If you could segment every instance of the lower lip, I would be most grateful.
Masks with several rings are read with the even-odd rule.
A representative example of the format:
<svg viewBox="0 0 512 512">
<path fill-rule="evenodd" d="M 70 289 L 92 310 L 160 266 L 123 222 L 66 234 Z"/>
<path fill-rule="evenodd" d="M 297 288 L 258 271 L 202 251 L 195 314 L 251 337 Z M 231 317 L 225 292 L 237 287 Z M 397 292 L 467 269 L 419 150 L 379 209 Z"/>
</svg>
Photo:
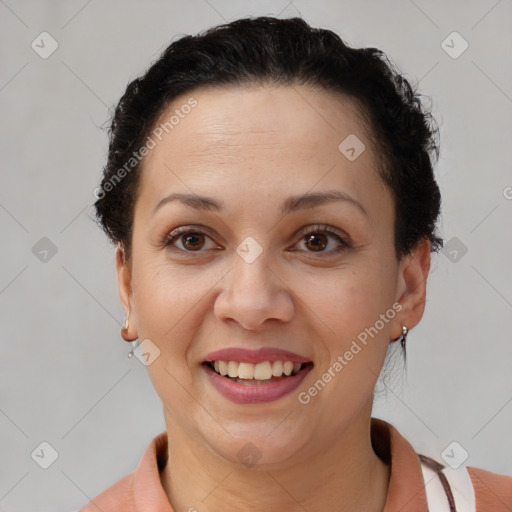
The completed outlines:
<svg viewBox="0 0 512 512">
<path fill-rule="evenodd" d="M 313 367 L 309 365 L 299 371 L 296 375 L 287 377 L 275 382 L 264 384 L 242 384 L 231 380 L 218 374 L 207 365 L 202 365 L 216 390 L 223 396 L 233 402 L 242 404 L 259 403 L 264 403 L 276 400 L 294 391 Z"/>
</svg>

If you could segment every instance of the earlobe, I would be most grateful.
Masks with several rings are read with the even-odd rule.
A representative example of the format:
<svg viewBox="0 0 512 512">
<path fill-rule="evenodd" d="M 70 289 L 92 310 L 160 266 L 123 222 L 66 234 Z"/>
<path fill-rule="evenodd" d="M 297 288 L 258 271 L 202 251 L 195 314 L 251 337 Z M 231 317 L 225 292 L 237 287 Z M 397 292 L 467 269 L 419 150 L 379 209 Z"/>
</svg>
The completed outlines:
<svg viewBox="0 0 512 512">
<path fill-rule="evenodd" d="M 422 317 L 424 312 L 426 300 L 426 286 L 430 265 L 430 240 L 425 239 L 408 255 L 406 255 L 400 265 L 399 275 L 398 294 L 397 301 L 401 304 L 402 308 L 399 321 L 410 329 L 418 324 Z M 402 328 L 397 325 L 397 331 Z"/>
<path fill-rule="evenodd" d="M 118 244 L 116 251 L 116 267 L 118 286 L 118 291 L 121 304 L 125 312 L 126 318 L 121 330 L 121 335 L 125 341 L 133 341 L 138 338 L 134 324 L 130 325 L 130 315 L 132 310 L 132 306 L 131 302 L 132 298 L 131 275 L 130 267 L 125 257 L 125 252 L 121 244 Z"/>
</svg>

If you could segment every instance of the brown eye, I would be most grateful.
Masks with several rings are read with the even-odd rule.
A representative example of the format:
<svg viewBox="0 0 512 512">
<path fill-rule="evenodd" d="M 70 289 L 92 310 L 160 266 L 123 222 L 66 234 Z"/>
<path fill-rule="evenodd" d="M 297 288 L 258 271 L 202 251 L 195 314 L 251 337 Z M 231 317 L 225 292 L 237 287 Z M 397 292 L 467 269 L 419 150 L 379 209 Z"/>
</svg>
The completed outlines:
<svg viewBox="0 0 512 512">
<path fill-rule="evenodd" d="M 350 248 L 351 244 L 347 239 L 340 234 L 336 228 L 332 228 L 327 225 L 317 225 L 309 228 L 308 232 L 303 232 L 299 242 L 296 247 L 300 251 L 308 253 L 316 253 L 316 256 L 321 257 L 334 256 Z"/>
<path fill-rule="evenodd" d="M 187 226 L 181 226 L 170 233 L 165 239 L 163 243 L 164 246 L 182 253 L 200 252 L 202 253 L 214 249 L 220 249 L 220 247 L 215 243 L 211 237 L 198 228 L 195 228 Z"/>
<path fill-rule="evenodd" d="M 185 249 L 193 251 L 198 250 L 202 248 L 205 242 L 205 236 L 200 233 L 191 233 L 182 235 L 181 240 L 182 238 L 182 244 Z"/>
<path fill-rule="evenodd" d="M 307 248 L 314 252 L 323 251 L 327 247 L 328 243 L 328 238 L 325 234 L 319 233 L 305 235 L 304 240 Z"/>
</svg>

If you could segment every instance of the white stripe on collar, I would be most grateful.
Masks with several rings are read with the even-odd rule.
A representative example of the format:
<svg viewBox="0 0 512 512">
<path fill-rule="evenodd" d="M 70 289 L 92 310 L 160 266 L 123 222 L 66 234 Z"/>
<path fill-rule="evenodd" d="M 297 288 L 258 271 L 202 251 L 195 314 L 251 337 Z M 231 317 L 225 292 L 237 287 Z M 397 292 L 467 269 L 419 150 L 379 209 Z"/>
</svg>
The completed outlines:
<svg viewBox="0 0 512 512">
<path fill-rule="evenodd" d="M 450 486 L 455 502 L 456 512 L 476 512 L 476 505 L 473 485 L 466 467 L 461 467 L 456 470 L 446 467 L 442 471 L 446 478 Z M 449 505 L 447 497 L 438 475 L 424 464 L 421 464 L 427 497 L 428 509 L 431 512 L 449 512 Z"/>
</svg>

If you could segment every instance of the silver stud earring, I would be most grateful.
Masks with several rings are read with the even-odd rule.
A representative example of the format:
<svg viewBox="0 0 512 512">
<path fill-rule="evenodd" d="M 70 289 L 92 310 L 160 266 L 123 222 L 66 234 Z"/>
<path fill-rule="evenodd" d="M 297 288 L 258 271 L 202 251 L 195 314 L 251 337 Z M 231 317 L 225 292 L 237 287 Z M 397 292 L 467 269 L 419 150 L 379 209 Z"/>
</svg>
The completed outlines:
<svg viewBox="0 0 512 512">
<path fill-rule="evenodd" d="M 139 344 L 138 340 L 133 340 L 135 341 L 131 342 L 132 348 L 128 353 L 127 357 L 129 358 L 133 357 L 134 353 L 134 351 L 138 346 L 140 343 Z"/>
</svg>

